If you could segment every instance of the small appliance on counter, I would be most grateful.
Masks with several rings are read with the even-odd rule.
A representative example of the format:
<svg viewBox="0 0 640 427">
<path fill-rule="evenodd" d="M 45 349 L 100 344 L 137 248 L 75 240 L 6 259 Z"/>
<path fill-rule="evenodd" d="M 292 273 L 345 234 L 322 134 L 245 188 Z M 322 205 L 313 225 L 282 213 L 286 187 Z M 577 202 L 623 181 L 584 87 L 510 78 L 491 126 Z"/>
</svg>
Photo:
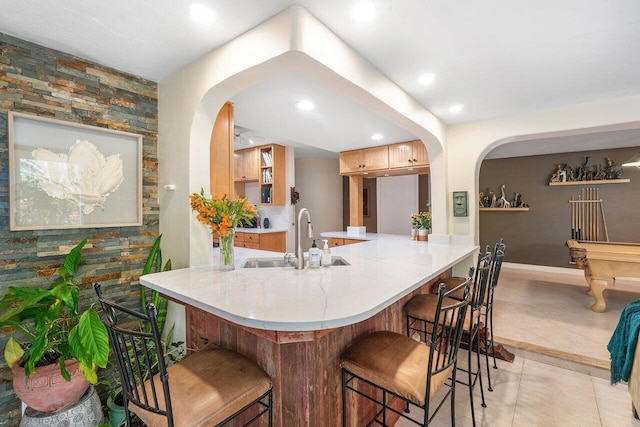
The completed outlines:
<svg viewBox="0 0 640 427">
<path fill-rule="evenodd" d="M 239 225 L 240 227 L 245 228 L 258 228 L 259 222 L 259 217 L 255 216 L 257 217 L 251 218 L 253 219 L 243 220 Z"/>
<path fill-rule="evenodd" d="M 263 228 L 268 229 L 270 227 L 270 223 L 269 218 L 265 217 L 263 220 Z"/>
</svg>

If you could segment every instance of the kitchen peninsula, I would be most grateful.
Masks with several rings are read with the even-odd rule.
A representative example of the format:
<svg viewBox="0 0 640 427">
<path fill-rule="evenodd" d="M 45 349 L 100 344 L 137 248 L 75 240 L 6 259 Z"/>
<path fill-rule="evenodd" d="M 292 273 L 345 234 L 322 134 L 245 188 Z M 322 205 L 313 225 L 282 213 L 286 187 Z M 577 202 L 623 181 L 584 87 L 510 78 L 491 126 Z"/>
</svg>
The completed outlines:
<svg viewBox="0 0 640 427">
<path fill-rule="evenodd" d="M 471 244 L 440 244 L 412 241 L 408 236 L 378 235 L 375 239 L 356 244 L 332 248 L 332 255 L 344 258 L 350 265 L 318 269 L 270 268 L 242 268 L 246 258 L 283 255 L 243 248 L 236 248 L 236 270 L 228 272 L 215 271 L 212 266 L 194 267 L 142 276 L 141 283 L 186 306 L 187 341 L 189 348 L 200 348 L 212 344 L 238 351 L 261 365 L 274 381 L 274 424 L 280 426 L 326 426 L 341 425 L 339 354 L 355 336 L 375 330 L 390 330 L 403 333 L 405 329 L 402 307 L 416 293 L 426 293 L 441 277 L 449 277 L 453 266 L 478 250 Z M 363 406 L 351 412 L 356 417 L 363 416 L 370 408 Z M 360 425 L 357 419 L 350 425 Z"/>
</svg>

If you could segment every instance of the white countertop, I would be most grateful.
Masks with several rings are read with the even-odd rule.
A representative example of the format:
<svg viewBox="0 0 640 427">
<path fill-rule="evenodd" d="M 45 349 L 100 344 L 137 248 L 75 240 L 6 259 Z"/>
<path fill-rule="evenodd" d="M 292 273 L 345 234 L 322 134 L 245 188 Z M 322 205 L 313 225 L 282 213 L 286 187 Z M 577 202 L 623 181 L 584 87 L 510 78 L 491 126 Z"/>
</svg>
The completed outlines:
<svg viewBox="0 0 640 427">
<path fill-rule="evenodd" d="M 287 232 L 287 230 L 285 229 L 269 228 L 268 229 L 264 228 L 250 228 L 238 227 L 240 228 L 236 228 L 236 233 L 239 232 L 247 233 L 262 234 L 272 233 Z"/>
<path fill-rule="evenodd" d="M 147 275 L 140 277 L 141 283 L 183 303 L 191 305 L 240 325 L 258 329 L 282 331 L 308 331 L 328 329 L 349 325 L 367 319 L 448 269 L 477 250 L 477 246 L 462 244 L 443 245 L 411 240 L 409 236 L 402 236 L 378 234 L 376 239 L 357 244 L 331 248 L 332 255 L 341 256 L 352 265 L 346 266 L 333 266 L 328 268 L 296 270 L 292 267 L 284 268 L 242 268 L 247 258 L 282 256 L 276 253 L 235 247 L 235 270 L 227 272 L 216 271 L 213 266 L 194 267 Z"/>
<path fill-rule="evenodd" d="M 367 233 L 363 236 L 358 236 L 348 235 L 346 231 L 335 231 L 333 232 L 322 232 L 320 237 L 334 238 L 338 238 L 358 240 L 373 240 L 377 239 L 378 234 L 374 233 Z"/>
</svg>

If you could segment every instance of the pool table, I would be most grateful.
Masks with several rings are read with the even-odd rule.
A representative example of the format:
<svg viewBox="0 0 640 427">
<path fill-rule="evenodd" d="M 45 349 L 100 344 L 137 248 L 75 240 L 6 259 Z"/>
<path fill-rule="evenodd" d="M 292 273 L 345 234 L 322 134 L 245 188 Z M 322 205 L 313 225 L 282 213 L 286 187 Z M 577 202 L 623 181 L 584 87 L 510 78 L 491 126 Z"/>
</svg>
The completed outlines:
<svg viewBox="0 0 640 427">
<path fill-rule="evenodd" d="M 629 243 L 573 240 L 568 240 L 567 245 L 570 251 L 570 255 L 584 272 L 589 288 L 586 294 L 594 297 L 595 302 L 590 308 L 595 312 L 603 312 L 607 309 L 603 294 L 604 290 L 613 286 L 616 278 L 629 277 L 640 278 L 640 243 Z"/>
</svg>

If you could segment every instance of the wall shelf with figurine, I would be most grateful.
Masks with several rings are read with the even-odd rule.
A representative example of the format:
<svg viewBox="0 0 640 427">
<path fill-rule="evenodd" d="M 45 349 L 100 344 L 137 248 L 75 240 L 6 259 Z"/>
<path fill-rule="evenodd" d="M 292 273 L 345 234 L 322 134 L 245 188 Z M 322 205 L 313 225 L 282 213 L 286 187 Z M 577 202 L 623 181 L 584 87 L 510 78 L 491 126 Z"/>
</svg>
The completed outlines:
<svg viewBox="0 0 640 427">
<path fill-rule="evenodd" d="M 595 180 L 577 181 L 555 182 L 549 182 L 548 186 L 558 186 L 585 185 L 593 185 L 608 184 L 612 184 L 629 183 L 631 179 L 606 179 L 604 180 Z"/>
<path fill-rule="evenodd" d="M 483 207 L 479 207 L 479 211 L 483 211 L 502 212 L 527 212 L 530 210 L 529 207 L 505 208 L 497 207 L 499 208 Z"/>
</svg>

